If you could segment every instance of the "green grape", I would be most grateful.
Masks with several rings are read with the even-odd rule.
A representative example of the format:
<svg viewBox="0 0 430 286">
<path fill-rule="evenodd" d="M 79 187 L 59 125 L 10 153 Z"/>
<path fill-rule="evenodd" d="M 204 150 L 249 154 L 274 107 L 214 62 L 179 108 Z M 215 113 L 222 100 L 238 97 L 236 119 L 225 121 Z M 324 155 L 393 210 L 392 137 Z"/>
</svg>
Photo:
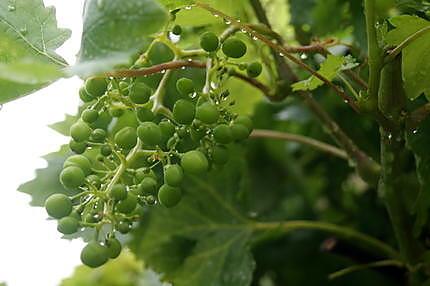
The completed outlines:
<svg viewBox="0 0 430 286">
<path fill-rule="evenodd" d="M 89 94 L 94 97 L 98 97 L 103 95 L 106 92 L 107 88 L 107 83 L 105 79 L 104 78 L 100 78 L 92 77 L 94 78 L 90 78 L 85 81 L 85 89 L 87 92 Z"/>
<path fill-rule="evenodd" d="M 252 62 L 254 63 L 249 64 L 247 68 L 247 72 L 248 76 L 253 77 L 257 77 L 261 74 L 262 70 L 262 66 L 261 63 L 257 62 Z"/>
<path fill-rule="evenodd" d="M 69 215 L 69 216 L 74 218 L 79 221 L 83 220 L 82 219 L 81 214 L 76 210 L 72 210 L 72 211 Z"/>
<path fill-rule="evenodd" d="M 141 182 L 138 187 L 139 193 L 146 195 L 152 194 L 156 194 L 157 188 L 157 182 L 154 178 L 150 177 L 145 177 Z"/>
<path fill-rule="evenodd" d="M 191 94 L 195 92 L 193 80 L 186 78 L 182 78 L 176 81 L 176 87 L 178 91 L 181 95 L 186 96 Z"/>
<path fill-rule="evenodd" d="M 192 129 L 191 127 L 190 133 L 191 139 L 196 142 L 200 141 L 206 134 L 206 130 L 203 128 L 197 129 L 193 127 Z"/>
<path fill-rule="evenodd" d="M 87 143 L 85 142 L 77 142 L 73 140 L 72 139 L 69 143 L 69 147 L 73 152 L 77 154 L 81 154 L 84 153 L 87 148 Z"/>
<path fill-rule="evenodd" d="M 139 121 L 142 122 L 152 121 L 155 119 L 155 115 L 154 114 L 150 109 L 142 107 L 143 108 L 138 108 L 136 114 Z"/>
<path fill-rule="evenodd" d="M 98 177 L 100 176 L 95 175 L 91 175 L 86 178 L 89 183 L 98 189 L 100 188 L 102 183 L 100 178 Z"/>
<path fill-rule="evenodd" d="M 94 268 L 101 266 L 107 262 L 109 258 L 109 253 L 108 249 L 97 242 L 93 241 L 87 244 L 83 249 L 81 253 L 80 258 L 83 264 L 89 267 Z"/>
<path fill-rule="evenodd" d="M 144 104 L 148 102 L 152 92 L 150 88 L 144 83 L 140 82 L 135 82 L 131 87 L 129 93 L 129 97 L 132 102 L 138 104 Z"/>
<path fill-rule="evenodd" d="M 172 29 L 172 33 L 175 35 L 181 35 L 182 33 L 182 27 L 179 25 L 175 25 Z"/>
<path fill-rule="evenodd" d="M 58 219 L 68 216 L 71 213 L 72 209 L 72 202 L 70 198 L 63 194 L 54 194 L 50 196 L 49 196 L 46 201 L 45 203 L 45 207 L 49 216 Z"/>
<path fill-rule="evenodd" d="M 106 139 L 106 135 L 107 135 L 105 130 L 98 128 L 93 131 L 90 137 L 91 140 L 95 142 L 101 143 L 102 142 Z"/>
<path fill-rule="evenodd" d="M 128 150 L 133 148 L 137 143 L 137 134 L 135 129 L 131 127 L 124 127 L 114 135 L 114 142 L 121 148 Z"/>
<path fill-rule="evenodd" d="M 66 189 L 75 189 L 84 184 L 85 180 L 85 175 L 81 168 L 80 168 L 76 166 L 69 166 L 62 170 L 60 174 L 60 181 Z"/>
<path fill-rule="evenodd" d="M 181 165 L 183 169 L 186 173 L 195 174 L 201 174 L 206 171 L 208 170 L 209 164 L 207 159 L 205 155 L 201 152 L 196 150 L 191 150 L 193 151 L 189 151 L 182 156 L 181 161 Z"/>
<path fill-rule="evenodd" d="M 220 114 L 219 113 L 218 108 L 214 105 L 208 102 L 205 102 L 196 108 L 196 118 L 198 119 L 204 123 L 208 124 L 212 124 L 217 122 Z"/>
<path fill-rule="evenodd" d="M 225 55 L 232 58 L 240 58 L 246 54 L 247 48 L 246 44 L 241 40 L 233 37 L 229 38 L 223 43 L 222 50 Z"/>
<path fill-rule="evenodd" d="M 80 121 L 78 121 L 71 126 L 70 130 L 70 134 L 74 141 L 75 140 L 77 142 L 82 142 L 88 140 L 90 136 L 92 131 L 90 127 L 89 127 L 87 123 Z"/>
<path fill-rule="evenodd" d="M 173 116 L 176 122 L 187 125 L 191 123 L 193 120 L 195 116 L 195 107 L 193 103 L 187 100 L 181 99 L 174 104 L 173 111 Z"/>
<path fill-rule="evenodd" d="M 95 98 L 88 93 L 85 88 L 85 86 L 82 86 L 79 90 L 79 95 L 81 100 L 86 103 L 89 102 L 93 101 Z"/>
<path fill-rule="evenodd" d="M 91 128 L 96 129 L 100 129 L 107 130 L 109 125 L 111 122 L 113 118 L 109 113 L 108 111 L 102 111 L 104 112 L 100 112 L 97 120 L 93 123 L 89 124 Z"/>
<path fill-rule="evenodd" d="M 122 116 L 124 114 L 124 110 L 122 108 L 116 107 L 111 107 L 110 109 L 109 107 L 109 112 L 110 116 L 115 117 L 117 118 Z"/>
<path fill-rule="evenodd" d="M 152 122 L 144 122 L 138 127 L 137 132 L 138 136 L 143 143 L 149 146 L 155 146 L 159 145 L 162 139 L 162 131 L 160 127 L 156 124 Z"/>
<path fill-rule="evenodd" d="M 111 237 L 106 240 L 106 246 L 108 250 L 108 254 L 111 259 L 117 258 L 120 255 L 122 248 L 121 244 L 119 240 L 113 237 Z"/>
<path fill-rule="evenodd" d="M 212 32 L 206 32 L 200 36 L 200 45 L 202 49 L 208 52 L 213 52 L 217 50 L 219 45 L 219 38 Z"/>
<path fill-rule="evenodd" d="M 127 190 L 125 186 L 121 184 L 115 184 L 111 189 L 109 195 L 111 198 L 117 201 L 123 200 L 127 198 Z"/>
<path fill-rule="evenodd" d="M 176 187 L 180 185 L 182 182 L 184 175 L 181 166 L 180 166 L 176 164 L 172 165 L 166 165 L 164 169 L 164 182 L 170 186 Z"/>
<path fill-rule="evenodd" d="M 250 131 L 245 125 L 237 123 L 233 123 L 230 127 L 232 135 L 235 140 L 244 140 L 248 138 L 250 134 Z"/>
<path fill-rule="evenodd" d="M 164 184 L 160 189 L 158 193 L 158 199 L 161 204 L 166 207 L 169 208 L 176 206 L 180 201 L 182 196 L 182 192 L 180 188 L 170 186 L 166 184 Z"/>
<path fill-rule="evenodd" d="M 231 130 L 229 126 L 225 124 L 220 124 L 213 130 L 213 134 L 215 141 L 222 144 L 226 144 L 230 143 L 233 139 L 232 131 Z"/>
<path fill-rule="evenodd" d="M 212 151 L 212 159 L 214 163 L 219 165 L 223 165 L 227 163 L 229 159 L 229 154 L 228 149 L 222 146 L 215 146 Z"/>
<path fill-rule="evenodd" d="M 253 128 L 253 123 L 251 119 L 248 116 L 240 115 L 234 120 L 234 124 L 235 123 L 241 124 L 245 126 L 250 130 L 254 129 Z"/>
<path fill-rule="evenodd" d="M 157 176 L 155 175 L 154 171 L 151 170 L 147 168 L 140 168 L 136 170 L 135 177 L 138 182 L 141 182 L 144 178 L 149 177 L 155 179 L 153 180 L 157 180 Z"/>
<path fill-rule="evenodd" d="M 125 221 L 121 221 L 117 224 L 116 228 L 120 233 L 125 234 L 129 232 L 130 232 L 131 228 L 131 224 L 129 222 Z"/>
<path fill-rule="evenodd" d="M 89 123 L 93 123 L 97 120 L 99 115 L 97 111 L 92 109 L 87 109 L 83 111 L 81 117 L 84 122 Z"/>
<path fill-rule="evenodd" d="M 103 145 L 100 150 L 101 155 L 106 156 L 108 156 L 112 154 L 112 150 L 110 146 L 108 145 Z"/>
<path fill-rule="evenodd" d="M 63 168 L 66 168 L 70 166 L 75 166 L 80 168 L 84 173 L 87 176 L 92 173 L 92 165 L 89 159 L 86 157 L 82 155 L 72 155 L 66 159 L 63 165 Z"/>
<path fill-rule="evenodd" d="M 167 120 L 164 120 L 159 123 L 160 130 L 161 129 L 163 140 L 167 138 L 168 138 L 172 137 L 175 132 L 175 127 L 173 123 Z"/>
<path fill-rule="evenodd" d="M 127 197 L 123 200 L 119 201 L 116 206 L 116 210 L 124 214 L 128 214 L 132 212 L 136 209 L 137 203 L 137 198 L 134 194 L 130 193 L 128 193 Z"/>
<path fill-rule="evenodd" d="M 119 89 L 122 95 L 123 94 L 124 96 L 128 96 L 129 92 L 129 83 L 125 81 L 121 81 L 120 83 L 119 81 L 118 87 L 119 85 Z"/>
<path fill-rule="evenodd" d="M 58 222 L 57 229 L 59 232 L 67 235 L 72 234 L 77 232 L 79 228 L 79 222 L 76 218 L 69 216 L 68 216 L 61 218 Z"/>
</svg>

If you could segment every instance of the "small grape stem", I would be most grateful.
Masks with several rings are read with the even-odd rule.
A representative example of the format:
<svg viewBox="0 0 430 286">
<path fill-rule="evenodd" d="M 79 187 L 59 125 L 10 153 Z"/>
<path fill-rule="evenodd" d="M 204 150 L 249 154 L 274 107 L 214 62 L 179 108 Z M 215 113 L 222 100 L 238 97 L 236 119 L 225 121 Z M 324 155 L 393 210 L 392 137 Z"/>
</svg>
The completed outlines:
<svg viewBox="0 0 430 286">
<path fill-rule="evenodd" d="M 283 140 L 295 142 L 307 145 L 324 152 L 340 158 L 348 161 L 348 154 L 343 150 L 331 145 L 308 137 L 300 135 L 283 132 L 274 131 L 270 130 L 256 129 L 251 133 L 250 137 L 255 138 L 265 138 Z"/>
<path fill-rule="evenodd" d="M 341 277 L 355 272 L 372 268 L 388 267 L 388 266 L 400 268 L 407 268 L 407 266 L 402 262 L 398 260 L 392 259 L 389 259 L 385 260 L 377 261 L 365 264 L 355 265 L 345 268 L 330 274 L 329 277 L 330 280 L 336 279 Z"/>
<path fill-rule="evenodd" d="M 213 60 L 209 57 L 206 62 L 206 73 L 205 84 L 202 91 L 204 94 L 208 94 L 210 91 L 211 85 L 210 87 L 211 81 L 211 72 Z"/>
</svg>

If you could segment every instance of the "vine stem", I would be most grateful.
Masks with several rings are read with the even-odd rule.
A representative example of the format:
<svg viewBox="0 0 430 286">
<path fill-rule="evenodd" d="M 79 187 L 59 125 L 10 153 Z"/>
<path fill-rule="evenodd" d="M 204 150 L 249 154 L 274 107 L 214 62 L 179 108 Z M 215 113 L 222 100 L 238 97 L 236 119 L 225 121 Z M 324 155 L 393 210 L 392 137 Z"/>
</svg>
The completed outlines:
<svg viewBox="0 0 430 286">
<path fill-rule="evenodd" d="M 329 275 L 329 279 L 332 280 L 351 273 L 371 268 L 377 268 L 390 266 L 400 268 L 405 268 L 406 266 L 401 261 L 393 259 L 389 259 L 385 260 L 377 261 L 365 264 L 355 265 L 342 269 L 333 273 Z"/>
<path fill-rule="evenodd" d="M 400 259 L 400 254 L 395 249 L 381 241 L 373 237 L 350 228 L 324 222 L 300 220 L 295 221 L 279 222 L 258 222 L 253 224 L 255 230 L 279 230 L 287 232 L 298 230 L 316 230 L 326 232 L 335 235 L 340 238 L 347 240 L 367 250 L 373 250 L 382 255 L 391 259 Z"/>
<path fill-rule="evenodd" d="M 251 133 L 250 137 L 255 138 L 265 138 L 283 140 L 295 142 L 307 145 L 324 152 L 343 159 L 348 160 L 348 156 L 346 152 L 336 147 L 326 143 L 304 136 L 295 134 L 288 133 L 269 130 L 256 129 Z"/>
<path fill-rule="evenodd" d="M 231 24 L 236 26 L 247 33 L 263 42 L 268 46 L 279 53 L 280 56 L 284 56 L 291 61 L 325 83 L 341 97 L 351 108 L 357 112 L 359 112 L 359 108 L 354 100 L 351 98 L 339 87 L 299 59 L 293 55 L 283 46 L 273 42 L 261 34 L 257 32 L 248 25 L 243 24 L 232 17 L 227 15 L 219 10 L 213 8 L 205 3 L 197 2 L 195 5 L 212 13 L 218 15 L 231 22 Z"/>
</svg>

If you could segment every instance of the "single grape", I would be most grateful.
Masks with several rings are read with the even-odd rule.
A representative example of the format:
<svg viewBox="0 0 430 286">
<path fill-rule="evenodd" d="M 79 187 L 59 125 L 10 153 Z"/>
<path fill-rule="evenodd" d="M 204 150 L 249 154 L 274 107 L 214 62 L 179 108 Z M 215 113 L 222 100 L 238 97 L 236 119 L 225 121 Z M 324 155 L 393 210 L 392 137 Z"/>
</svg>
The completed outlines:
<svg viewBox="0 0 430 286">
<path fill-rule="evenodd" d="M 143 108 L 138 108 L 136 114 L 139 121 L 142 122 L 152 121 L 155 119 L 155 115 L 154 114 L 150 109 L 142 107 Z"/>
<path fill-rule="evenodd" d="M 223 43 L 222 50 L 225 55 L 232 58 L 240 58 L 246 54 L 247 48 L 246 44 L 241 40 L 233 37 L 229 38 Z"/>
<path fill-rule="evenodd" d="M 85 86 L 82 86 L 79 90 L 79 95 L 81 100 L 86 103 L 89 102 L 93 101 L 95 98 L 88 93 L 85 88 Z"/>
<path fill-rule="evenodd" d="M 138 182 L 141 182 L 144 178 L 149 177 L 155 179 L 153 180 L 157 180 L 157 177 L 154 171 L 144 167 L 145 168 L 140 168 L 136 170 L 135 177 Z"/>
<path fill-rule="evenodd" d="M 103 145 L 100 150 L 101 155 L 106 156 L 108 156 L 112 154 L 112 150 L 110 146 L 108 145 Z"/>
<path fill-rule="evenodd" d="M 172 29 L 172 33 L 175 35 L 181 35 L 182 33 L 182 27 L 179 25 L 175 25 Z"/>
<path fill-rule="evenodd" d="M 80 258 L 83 264 L 92 268 L 96 268 L 103 265 L 104 264 L 108 261 L 109 257 L 109 253 L 108 249 L 97 242 L 93 241 L 87 244 L 83 249 L 81 253 Z"/>
<path fill-rule="evenodd" d="M 60 181 L 66 189 L 75 189 L 82 185 L 85 181 L 85 175 L 81 168 L 80 168 L 76 166 L 69 166 L 62 170 L 60 174 Z"/>
<path fill-rule="evenodd" d="M 78 121 L 71 126 L 70 130 L 70 134 L 74 141 L 75 140 L 77 142 L 82 142 L 88 140 L 90 136 L 92 131 L 88 124 L 82 121 Z"/>
<path fill-rule="evenodd" d="M 160 130 L 161 129 L 163 140 L 168 138 L 172 137 L 175 132 L 175 127 L 173 123 L 167 120 L 164 120 L 159 123 Z"/>
<path fill-rule="evenodd" d="M 219 45 L 219 38 L 212 32 L 206 32 L 200 36 L 200 45 L 202 49 L 208 52 L 213 52 L 217 50 Z"/>
<path fill-rule="evenodd" d="M 72 211 L 68 216 L 72 217 L 79 221 L 83 220 L 82 219 L 81 214 L 76 210 L 72 210 Z"/>
<path fill-rule="evenodd" d="M 46 199 L 45 206 L 47 213 L 52 217 L 58 219 L 68 216 L 71 213 L 72 209 L 72 202 L 70 198 L 63 194 L 53 194 Z"/>
<path fill-rule="evenodd" d="M 193 151 L 189 151 L 182 156 L 181 161 L 181 165 L 183 169 L 186 173 L 195 174 L 200 174 L 208 170 L 209 164 L 207 159 L 205 155 L 201 152 L 196 150 L 191 150 Z"/>
<path fill-rule="evenodd" d="M 109 257 L 113 259 L 118 257 L 120 255 L 122 248 L 121 244 L 119 240 L 113 237 L 111 237 L 106 240 L 106 246 L 108 250 L 108 253 Z"/>
<path fill-rule="evenodd" d="M 219 165 L 223 165 L 227 163 L 229 158 L 229 154 L 228 149 L 222 146 L 215 146 L 212 151 L 212 159 L 214 163 Z"/>
<path fill-rule="evenodd" d="M 122 108 L 116 107 L 111 107 L 110 106 L 109 111 L 110 116 L 115 117 L 117 118 L 122 116 L 124 114 L 124 110 Z"/>
<path fill-rule="evenodd" d="M 235 123 L 241 124 L 245 126 L 250 130 L 254 129 L 253 128 L 253 123 L 250 117 L 244 115 L 240 115 L 234 120 L 234 124 Z"/>
<path fill-rule="evenodd" d="M 98 128 L 93 131 L 90 137 L 91 140 L 95 142 L 99 143 L 103 142 L 106 138 L 107 134 L 105 130 Z"/>
<path fill-rule="evenodd" d="M 111 198 L 118 201 L 123 200 L 127 198 L 127 190 L 125 186 L 121 184 L 115 184 L 111 189 L 109 195 Z"/>
<path fill-rule="evenodd" d="M 162 131 L 160 127 L 156 124 L 152 122 L 144 122 L 138 127 L 137 132 L 138 136 L 143 143 L 150 146 L 155 146 L 159 145 L 162 139 Z"/>
<path fill-rule="evenodd" d="M 148 102 L 152 92 L 150 88 L 144 83 L 140 82 L 135 82 L 131 87 L 129 93 L 129 97 L 132 102 L 138 104 L 144 104 Z"/>
<path fill-rule="evenodd" d="M 67 235 L 72 234 L 77 232 L 79 228 L 79 222 L 76 218 L 69 216 L 68 216 L 61 218 L 58 222 L 57 229 L 59 232 Z"/>
<path fill-rule="evenodd" d="M 87 148 L 87 143 L 85 142 L 77 142 L 72 139 L 69 143 L 69 147 L 73 152 L 77 154 L 81 154 L 84 153 Z"/>
<path fill-rule="evenodd" d="M 87 109 L 83 111 L 81 117 L 83 121 L 87 123 L 91 123 L 95 122 L 98 118 L 99 115 L 97 111 L 92 109 Z"/>
<path fill-rule="evenodd" d="M 193 103 L 187 100 L 181 99 L 174 104 L 173 111 L 173 116 L 176 122 L 187 125 L 191 123 L 193 120 L 195 116 L 195 107 Z"/>
<path fill-rule="evenodd" d="M 89 94 L 94 97 L 98 97 L 102 95 L 106 92 L 107 88 L 107 83 L 105 79 L 104 78 L 100 78 L 92 77 L 94 78 L 90 78 L 85 81 L 85 89 L 87 92 Z"/>
<path fill-rule="evenodd" d="M 63 168 L 66 168 L 70 166 L 76 166 L 80 168 L 84 173 L 87 176 L 92 173 L 92 165 L 89 159 L 86 157 L 82 155 L 72 155 L 66 159 L 63 165 Z"/>
<path fill-rule="evenodd" d="M 131 224 L 129 222 L 125 221 L 121 221 L 117 224 L 116 228 L 120 233 L 125 234 L 129 232 L 130 232 L 131 228 Z"/>
<path fill-rule="evenodd" d="M 176 87 L 178 91 L 181 95 L 186 96 L 195 92 L 194 84 L 192 80 L 187 78 L 182 78 L 176 81 Z"/>
<path fill-rule="evenodd" d="M 128 193 L 127 197 L 123 200 L 119 201 L 116 206 L 116 210 L 124 214 L 128 214 L 134 211 L 137 205 L 137 198 L 134 194 L 130 193 Z"/>
<path fill-rule="evenodd" d="M 170 186 L 177 187 L 181 184 L 184 176 L 181 166 L 177 165 L 178 164 L 174 164 L 172 165 L 166 165 L 164 169 L 164 182 Z"/>
<path fill-rule="evenodd" d="M 248 76 L 253 77 L 253 78 L 257 77 L 261 74 L 262 70 L 262 66 L 261 63 L 257 62 L 252 62 L 254 63 L 249 64 L 247 68 L 247 72 Z"/>
<path fill-rule="evenodd" d="M 197 129 L 193 127 L 192 129 L 191 127 L 190 133 L 191 139 L 196 142 L 199 142 L 206 134 L 206 129 L 203 128 Z"/>
<path fill-rule="evenodd" d="M 226 144 L 230 143 L 233 139 L 233 137 L 231 129 L 228 125 L 224 124 L 220 124 L 213 130 L 213 134 L 215 141 L 222 144 Z"/>
<path fill-rule="evenodd" d="M 137 134 L 135 129 L 131 127 L 124 127 L 114 135 L 114 142 L 121 148 L 128 150 L 133 148 L 136 145 L 137 141 Z"/>
<path fill-rule="evenodd" d="M 154 178 L 150 177 L 145 177 L 141 182 L 138 188 L 140 194 L 141 193 L 143 195 L 156 194 L 157 188 L 157 182 Z"/>
<path fill-rule="evenodd" d="M 235 140 L 244 140 L 248 138 L 251 132 L 245 125 L 237 123 L 233 123 L 230 127 L 232 134 L 232 135 Z"/>
<path fill-rule="evenodd" d="M 102 183 L 100 177 L 96 175 L 91 175 L 86 178 L 88 182 L 96 188 L 98 189 L 100 188 Z"/>
<path fill-rule="evenodd" d="M 158 199 L 161 204 L 166 207 L 169 208 L 176 206 L 180 201 L 182 196 L 182 192 L 180 188 L 170 186 L 166 184 L 164 184 L 160 189 L 158 193 Z"/>
<path fill-rule="evenodd" d="M 196 118 L 203 122 L 204 123 L 208 124 L 212 124 L 217 122 L 220 114 L 217 107 L 209 102 L 205 102 L 196 108 Z"/>
</svg>

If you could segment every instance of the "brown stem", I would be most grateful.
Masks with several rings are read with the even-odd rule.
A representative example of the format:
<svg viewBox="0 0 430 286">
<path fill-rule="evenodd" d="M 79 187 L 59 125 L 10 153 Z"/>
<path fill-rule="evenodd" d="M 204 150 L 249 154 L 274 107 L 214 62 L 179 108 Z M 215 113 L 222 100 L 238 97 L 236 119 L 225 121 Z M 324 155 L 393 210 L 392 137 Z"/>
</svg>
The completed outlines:
<svg viewBox="0 0 430 286">
<path fill-rule="evenodd" d="M 411 112 L 406 122 L 406 126 L 409 130 L 413 130 L 417 128 L 420 124 L 422 122 L 430 115 L 430 103 L 428 103 Z"/>
</svg>

